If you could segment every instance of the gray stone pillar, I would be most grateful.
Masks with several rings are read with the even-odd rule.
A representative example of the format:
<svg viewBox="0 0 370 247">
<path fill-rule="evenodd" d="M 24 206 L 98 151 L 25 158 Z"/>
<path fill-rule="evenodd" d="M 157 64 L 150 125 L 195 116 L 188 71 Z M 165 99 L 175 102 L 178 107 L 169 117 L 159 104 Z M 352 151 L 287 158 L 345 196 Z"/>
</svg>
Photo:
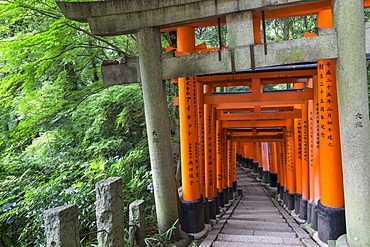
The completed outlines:
<svg viewBox="0 0 370 247">
<path fill-rule="evenodd" d="M 145 247 L 145 241 L 144 243 L 145 233 L 145 204 L 144 200 L 137 200 L 130 204 L 129 209 L 129 215 L 130 235 L 130 239 L 131 239 L 130 243 L 136 243 L 133 246 Z M 134 233 L 133 235 L 130 233 Z"/>
<path fill-rule="evenodd" d="M 165 83 L 162 79 L 161 52 L 161 41 L 159 28 L 142 28 L 137 33 L 140 71 L 143 91 L 146 123 L 151 164 L 158 225 L 160 233 L 166 232 L 179 218 L 174 170 L 172 162 L 172 152 L 167 100 L 165 88 Z M 180 239 L 180 232 L 177 226 L 175 231 L 174 240 Z"/>
<path fill-rule="evenodd" d="M 98 245 L 102 247 L 109 247 L 124 246 L 124 213 L 122 185 L 122 179 L 119 177 L 112 177 L 102 181 L 96 183 L 96 215 L 97 231 L 106 230 L 98 233 Z"/>
<path fill-rule="evenodd" d="M 252 12 L 249 11 L 245 12 L 226 15 L 227 30 L 228 42 L 228 46 L 233 48 L 237 46 L 243 46 L 250 45 L 254 44 L 254 40 L 253 21 Z"/>
<path fill-rule="evenodd" d="M 365 36 L 363 0 L 353 0 L 349 1 L 341 0 L 332 0 L 333 14 L 333 22 L 337 33 L 338 43 L 338 53 L 339 57 L 336 64 L 340 125 L 343 170 L 347 234 L 349 245 L 354 247 L 363 246 L 370 246 L 370 199 L 369 195 L 370 181 L 370 173 L 369 169 L 370 159 L 370 148 L 368 98 L 366 61 L 365 54 Z"/>
<path fill-rule="evenodd" d="M 46 239 L 46 245 L 49 247 L 80 247 L 79 231 L 78 208 L 76 205 L 67 205 L 47 210 L 44 213 L 44 219 Z"/>
<path fill-rule="evenodd" d="M 248 66 L 254 67 L 251 63 L 249 54 L 252 55 L 250 52 L 248 54 L 242 53 L 235 53 L 234 51 L 236 47 L 242 46 L 254 45 L 254 38 L 253 19 L 252 14 L 249 10 L 245 12 L 226 15 L 227 30 L 227 34 L 229 50 L 235 59 L 234 63 L 235 65 L 235 70 L 245 69 L 244 67 L 240 67 L 239 64 L 246 64 Z M 252 46 L 251 49 L 255 49 Z M 245 59 L 248 58 L 248 61 Z"/>
</svg>

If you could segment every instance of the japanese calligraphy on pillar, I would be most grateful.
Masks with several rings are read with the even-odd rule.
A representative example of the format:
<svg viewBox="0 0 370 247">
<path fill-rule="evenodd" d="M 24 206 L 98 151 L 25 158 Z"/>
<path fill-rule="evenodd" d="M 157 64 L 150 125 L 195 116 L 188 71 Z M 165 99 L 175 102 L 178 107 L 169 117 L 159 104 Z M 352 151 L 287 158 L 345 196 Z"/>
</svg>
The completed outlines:
<svg viewBox="0 0 370 247">
<path fill-rule="evenodd" d="M 334 122 L 338 120 L 335 118 L 337 114 L 337 105 L 336 92 L 333 90 L 336 90 L 335 83 L 335 67 L 334 60 L 320 60 L 318 64 L 318 68 L 319 102 L 319 111 L 320 133 L 320 143 L 322 143 L 322 147 L 324 146 L 329 148 L 333 148 L 339 141 L 335 139 L 340 137 L 336 133 L 337 123 Z"/>
<path fill-rule="evenodd" d="M 213 155 L 214 145 L 214 124 L 212 120 L 211 106 L 207 105 L 209 106 L 206 106 L 206 112 L 205 119 L 206 123 L 205 140 L 205 162 L 207 174 L 208 179 L 206 179 L 208 184 L 206 185 L 209 186 L 213 186 L 214 181 L 213 180 L 213 175 L 214 159 Z"/>
<path fill-rule="evenodd" d="M 203 92 L 203 85 L 201 82 L 197 82 L 195 77 L 196 84 L 195 82 L 196 88 L 197 112 L 198 140 L 198 146 L 199 144 L 198 151 L 198 157 L 201 175 L 201 189 L 204 190 L 205 188 L 205 150 L 204 129 L 204 113 Z M 203 190 L 202 193 L 204 193 Z"/>
<path fill-rule="evenodd" d="M 274 145 L 273 143 L 269 143 L 269 149 L 270 159 L 276 155 Z M 271 164 L 271 161 L 270 162 Z"/>
<path fill-rule="evenodd" d="M 296 141 L 297 139 L 297 149 L 298 159 L 302 160 L 302 119 L 295 119 L 296 132 L 297 136 Z"/>
<path fill-rule="evenodd" d="M 158 134 L 156 130 L 153 130 L 152 133 L 152 140 L 153 144 L 158 144 L 159 142 Z"/>
<path fill-rule="evenodd" d="M 192 86 L 191 88 L 192 92 L 191 91 L 192 102 L 191 100 L 193 112 L 192 110 L 193 118 L 194 130 L 194 134 L 195 152 L 194 151 L 195 158 L 195 176 L 198 183 L 200 180 L 200 173 L 201 175 L 200 168 L 199 156 L 200 150 L 200 145 L 198 135 L 198 117 L 197 98 L 197 93 L 196 78 L 194 77 L 190 77 L 191 79 L 191 84 Z"/>
<path fill-rule="evenodd" d="M 293 131 L 291 128 L 287 128 L 287 132 L 286 153 L 287 170 L 292 172 L 296 171 L 294 169 L 294 154 L 293 156 L 294 149 L 293 144 L 294 144 L 293 140 L 294 136 Z"/>
<path fill-rule="evenodd" d="M 308 131 L 309 125 L 307 115 L 307 105 L 302 105 L 302 112 L 303 116 L 302 121 L 302 134 L 303 138 L 302 145 L 302 151 L 303 161 L 308 162 L 309 160 L 309 136 Z"/>
<path fill-rule="evenodd" d="M 315 120 L 314 132 L 315 138 L 314 144 L 316 149 L 319 149 L 320 145 L 320 123 L 319 118 L 320 120 L 319 104 L 320 98 L 319 100 L 315 105 L 315 112 L 314 116 Z"/>
<path fill-rule="evenodd" d="M 236 160 L 237 148 L 237 144 L 236 142 L 232 142 L 232 170 L 231 180 L 232 182 L 236 181 Z"/>
<path fill-rule="evenodd" d="M 363 117 L 361 113 L 356 113 L 355 116 L 355 128 L 361 128 L 365 127 L 363 126 L 363 122 L 361 121 L 363 121 Z"/>
<path fill-rule="evenodd" d="M 286 156 L 287 151 L 286 153 L 287 147 L 287 141 L 284 141 L 281 146 L 281 163 L 284 167 L 287 163 L 287 154 Z"/>
<path fill-rule="evenodd" d="M 199 184 L 200 180 L 200 171 L 198 155 L 199 151 L 198 135 L 197 112 L 196 92 L 195 77 L 186 77 L 185 95 L 185 106 L 181 106 L 186 112 L 187 130 L 181 133 L 186 133 L 184 137 L 187 139 L 188 145 L 187 163 L 188 181 L 190 185 Z"/>
<path fill-rule="evenodd" d="M 222 144 L 221 155 L 222 170 L 223 180 L 223 186 L 226 186 L 227 184 L 227 170 L 228 172 L 227 157 L 228 148 L 227 141 L 227 131 L 226 129 L 222 129 L 221 146 Z"/>
<path fill-rule="evenodd" d="M 309 127 L 309 166 L 312 167 L 314 166 L 314 149 L 315 145 L 314 140 L 314 109 L 313 101 L 311 101 L 309 105 L 308 111 Z"/>
<path fill-rule="evenodd" d="M 325 61 L 327 60 L 320 60 L 318 64 L 318 93 L 319 91 L 318 98 L 318 106 L 319 116 L 318 114 L 319 120 L 319 130 L 320 140 L 322 141 L 327 138 L 327 127 L 325 123 L 326 119 L 326 113 L 327 115 L 326 108 L 326 104 L 325 106 L 326 100 L 326 86 L 325 65 Z"/>
<path fill-rule="evenodd" d="M 229 140 L 227 142 L 227 172 L 226 170 L 227 181 L 231 181 L 232 165 L 232 151 L 233 145 L 232 147 L 232 142 L 233 141 Z"/>
<path fill-rule="evenodd" d="M 217 144 L 216 153 L 216 161 L 217 181 L 217 187 L 221 192 L 223 187 L 222 181 L 223 183 L 223 174 L 222 149 L 223 149 L 222 144 L 222 130 L 221 121 L 217 120 L 216 123 L 216 146 Z"/>
</svg>

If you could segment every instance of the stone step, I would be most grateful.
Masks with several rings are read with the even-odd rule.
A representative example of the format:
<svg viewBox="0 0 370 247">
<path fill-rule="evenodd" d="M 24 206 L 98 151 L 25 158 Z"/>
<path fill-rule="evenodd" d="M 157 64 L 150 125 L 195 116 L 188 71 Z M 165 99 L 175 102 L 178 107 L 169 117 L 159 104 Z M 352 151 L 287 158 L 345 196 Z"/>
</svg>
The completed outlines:
<svg viewBox="0 0 370 247">
<path fill-rule="evenodd" d="M 236 208 L 233 213 L 239 214 L 243 214 L 247 215 L 249 214 L 254 215 L 259 214 L 257 215 L 267 214 L 265 215 L 272 214 L 279 214 L 280 216 L 279 210 L 275 208 L 270 208 L 262 210 L 256 210 L 250 211 L 252 210 L 242 209 Z"/>
<path fill-rule="evenodd" d="M 277 208 L 264 206 L 258 207 L 258 206 L 238 205 L 238 209 L 247 210 L 251 212 L 257 213 L 260 212 L 264 212 L 268 211 L 272 212 Z"/>
<path fill-rule="evenodd" d="M 270 243 L 266 244 L 262 243 L 252 243 L 238 242 L 220 241 L 215 241 L 214 243 L 213 241 L 212 247 L 291 247 L 300 246 L 304 246 L 303 244 L 301 245 L 294 245 L 278 244 L 274 244 Z"/>
<path fill-rule="evenodd" d="M 271 202 L 271 201 L 268 197 L 262 196 L 243 196 L 240 201 L 242 202 L 247 201 L 263 202 Z"/>
<path fill-rule="evenodd" d="M 255 195 L 244 195 L 242 199 L 241 197 L 241 201 L 271 201 L 270 198 L 269 198 L 264 195 L 259 195 L 261 196 Z"/>
<path fill-rule="evenodd" d="M 292 227 L 288 224 L 286 219 L 279 210 L 280 205 L 275 205 L 274 200 L 270 198 L 268 193 L 264 185 L 257 181 L 248 174 L 238 171 L 238 189 L 243 190 L 243 196 L 237 203 L 234 209 L 223 222 L 222 226 L 218 228 L 217 233 L 211 235 L 209 240 L 202 243 L 206 247 L 259 247 L 288 247 L 305 246 L 298 236 L 302 236 L 294 231 Z M 292 220 L 288 217 L 288 221 Z"/>
<path fill-rule="evenodd" d="M 242 197 L 244 198 L 240 200 L 240 203 L 263 203 L 261 204 L 266 203 L 271 203 L 273 202 L 269 199 L 265 200 L 259 199 L 253 199 L 255 198 L 251 199 Z"/>
<path fill-rule="evenodd" d="M 293 232 L 292 231 L 284 232 L 279 231 L 279 232 L 272 231 L 254 230 L 239 228 L 233 228 L 235 229 L 227 228 L 223 228 L 221 232 L 221 233 L 225 234 L 240 235 L 247 235 L 264 236 L 268 236 L 286 238 L 295 238 L 297 235 Z"/>
<path fill-rule="evenodd" d="M 263 203 L 247 202 L 239 202 L 238 207 L 239 208 L 243 208 L 247 207 L 258 208 L 266 207 L 275 208 L 275 206 L 271 203 Z"/>
<path fill-rule="evenodd" d="M 257 211 L 251 212 L 248 210 L 236 210 L 231 214 L 234 215 L 240 215 L 251 216 L 255 216 L 255 218 L 260 217 L 268 217 L 283 218 L 283 217 L 278 211 L 272 210 L 261 211 L 255 212 Z"/>
<path fill-rule="evenodd" d="M 270 201 L 261 201 L 263 200 L 259 201 L 245 200 L 244 201 L 240 201 L 239 204 L 242 205 L 264 205 L 273 206 L 273 203 Z"/>
<path fill-rule="evenodd" d="M 217 238 L 217 242 L 218 241 L 241 242 L 248 243 L 270 244 L 284 244 L 287 246 L 302 246 L 300 239 L 296 238 L 284 238 L 272 236 L 261 236 L 241 235 L 220 234 L 219 234 Z"/>
<path fill-rule="evenodd" d="M 235 228 L 235 229 L 239 228 L 253 230 L 267 231 L 282 232 L 292 232 L 292 229 L 285 223 L 286 224 L 271 222 L 258 222 L 248 221 L 228 220 L 224 227 L 226 229 L 230 229 Z"/>
<path fill-rule="evenodd" d="M 269 222 L 282 223 L 286 223 L 286 220 L 281 217 L 276 217 L 276 215 L 268 216 L 264 216 L 258 217 L 260 216 L 246 215 L 235 215 L 233 214 L 231 218 L 233 220 L 247 221 L 262 222 Z"/>
<path fill-rule="evenodd" d="M 245 197 L 244 195 L 242 199 L 241 197 L 241 200 L 265 200 L 272 201 L 267 197 L 263 196 L 259 196 L 245 195 Z"/>
</svg>

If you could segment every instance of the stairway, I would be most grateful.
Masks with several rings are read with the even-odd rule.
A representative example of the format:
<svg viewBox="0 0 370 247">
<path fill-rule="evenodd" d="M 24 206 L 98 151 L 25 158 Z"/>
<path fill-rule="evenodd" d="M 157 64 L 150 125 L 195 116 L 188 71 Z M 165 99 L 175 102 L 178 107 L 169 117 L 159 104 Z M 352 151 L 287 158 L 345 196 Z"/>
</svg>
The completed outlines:
<svg viewBox="0 0 370 247">
<path fill-rule="evenodd" d="M 282 207 L 278 203 L 274 198 L 270 198 L 263 184 L 257 181 L 243 168 L 238 167 L 237 176 L 238 184 L 238 188 L 243 190 L 243 197 L 237 199 L 217 224 L 212 228 L 207 237 L 199 247 L 287 247 L 304 246 L 315 247 L 319 246 L 310 237 Z"/>
</svg>

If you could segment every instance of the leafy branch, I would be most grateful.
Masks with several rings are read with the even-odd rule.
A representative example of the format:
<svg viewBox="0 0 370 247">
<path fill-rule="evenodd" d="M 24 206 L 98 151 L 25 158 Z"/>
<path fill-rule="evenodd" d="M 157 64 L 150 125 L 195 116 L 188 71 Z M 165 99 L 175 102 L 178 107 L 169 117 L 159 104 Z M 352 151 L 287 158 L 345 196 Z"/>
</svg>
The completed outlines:
<svg viewBox="0 0 370 247">
<path fill-rule="evenodd" d="M 124 55 L 130 56 L 131 55 L 127 53 L 117 46 L 110 42 L 105 39 L 102 38 L 91 33 L 86 30 L 67 22 L 71 22 L 68 20 L 66 20 L 65 25 L 76 30 L 84 33 L 89 36 L 106 44 L 116 50 L 119 54 Z M 23 8 L 25 8 L 34 11 L 50 18 L 52 18 L 58 20 L 62 18 L 64 18 L 63 17 L 54 13 L 43 10 L 38 9 L 34 7 L 25 5 L 18 5 L 18 7 Z"/>
</svg>

